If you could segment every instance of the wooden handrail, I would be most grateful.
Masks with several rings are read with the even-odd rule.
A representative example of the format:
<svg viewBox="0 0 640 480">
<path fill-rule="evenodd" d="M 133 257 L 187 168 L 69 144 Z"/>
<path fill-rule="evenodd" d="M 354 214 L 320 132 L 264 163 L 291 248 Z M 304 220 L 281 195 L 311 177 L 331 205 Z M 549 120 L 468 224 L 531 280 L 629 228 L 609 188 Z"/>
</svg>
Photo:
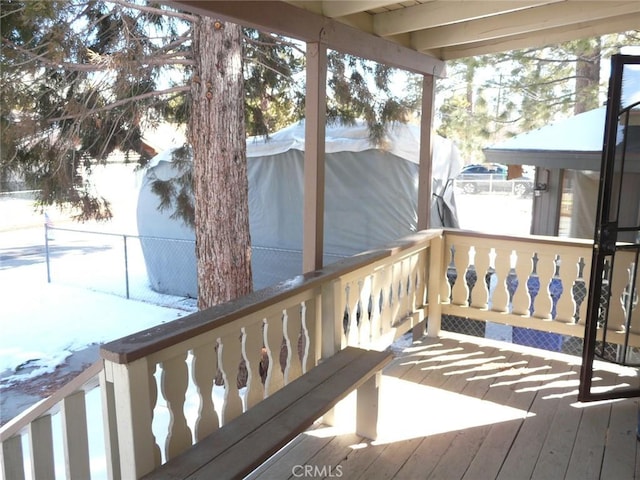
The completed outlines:
<svg viewBox="0 0 640 480">
<path fill-rule="evenodd" d="M 422 244 L 424 241 L 442 234 L 442 230 L 427 230 L 409 236 L 390 244 L 383 248 L 370 251 L 343 259 L 320 270 L 301 275 L 242 297 L 158 326 L 150 328 L 102 345 L 100 352 L 103 359 L 119 364 L 126 364 L 147 356 L 176 344 L 232 322 L 299 293 L 320 287 L 330 281 L 372 263 L 394 255 L 403 250 Z"/>
<path fill-rule="evenodd" d="M 0 442 L 4 442 L 19 433 L 32 422 L 47 413 L 52 414 L 57 412 L 59 407 L 59 403 L 66 397 L 82 389 L 88 391 L 98 386 L 99 382 L 98 376 L 104 367 L 104 361 L 99 359 L 63 386 L 57 390 L 50 396 L 38 402 L 11 420 L 0 429 Z"/>
<path fill-rule="evenodd" d="M 503 241 L 512 241 L 533 244 L 538 244 L 564 246 L 593 246 L 593 239 L 566 238 L 540 235 L 514 236 L 480 232 L 468 230 L 448 229 L 444 229 L 444 236 L 453 235 L 461 237 L 468 237 L 482 239 L 490 239 L 496 242 Z"/>
</svg>

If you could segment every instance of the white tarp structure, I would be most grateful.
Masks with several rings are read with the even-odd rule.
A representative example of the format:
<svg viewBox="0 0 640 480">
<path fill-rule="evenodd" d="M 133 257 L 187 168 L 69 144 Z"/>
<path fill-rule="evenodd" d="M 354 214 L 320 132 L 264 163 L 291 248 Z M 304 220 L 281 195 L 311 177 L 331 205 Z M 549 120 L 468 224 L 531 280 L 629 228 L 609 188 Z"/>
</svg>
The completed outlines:
<svg viewBox="0 0 640 480">
<path fill-rule="evenodd" d="M 563 169 L 573 185 L 573 193 L 571 219 L 569 236 L 576 238 L 593 238 L 599 183 L 599 174 L 601 166 L 606 107 L 595 109 L 538 129 L 515 136 L 500 144 L 491 146 L 483 151 L 488 161 L 506 164 L 527 165 L 551 169 Z M 640 161 L 628 162 L 629 171 L 625 177 L 623 188 L 633 196 L 633 192 L 640 192 L 637 187 L 640 182 Z M 640 152 L 640 134 L 629 135 L 629 154 L 635 159 Z M 640 130 L 640 126 L 633 126 L 629 129 Z"/>
<path fill-rule="evenodd" d="M 593 238 L 595 221 L 606 117 L 606 107 L 601 107 L 513 137 L 504 142 L 483 150 L 488 161 L 514 165 L 527 165 L 550 169 L 563 169 L 573 183 L 573 205 L 571 219 L 570 236 L 580 238 Z M 636 112 L 625 136 L 627 161 L 621 187 L 628 201 L 626 205 L 622 205 L 621 218 L 635 218 L 640 213 L 637 206 L 640 200 L 640 125 Z M 623 109 L 636 104 L 633 110 L 638 111 L 637 104 L 640 100 L 640 65 L 627 65 L 625 72 L 621 103 Z"/>
<path fill-rule="evenodd" d="M 419 159 L 419 127 L 400 123 L 390 126 L 381 146 L 377 147 L 370 142 L 367 126 L 361 122 L 353 126 L 333 125 L 326 128 L 325 201 L 324 249 L 326 264 L 337 259 L 374 248 L 416 231 L 417 226 L 418 163 Z M 270 135 L 269 139 L 256 137 L 247 139 L 250 229 L 253 249 L 252 264 L 254 275 L 254 288 L 258 289 L 300 274 L 302 269 L 304 134 L 304 121 Z M 192 252 L 181 254 L 174 249 L 184 250 L 185 244 L 166 245 L 159 240 L 145 239 L 143 243 L 145 259 L 153 288 L 164 293 L 193 296 L 197 293 L 193 244 L 189 247 Z M 165 151 L 153 159 L 140 191 L 137 214 L 139 234 L 145 236 L 194 240 L 194 233 L 179 220 L 169 218 L 172 213 L 158 211 L 159 198 L 150 190 L 154 179 L 166 180 L 175 175 L 171 162 L 171 151 Z M 435 136 L 433 140 L 432 226 L 458 227 L 452 182 L 463 166 L 457 148 L 451 141 Z M 189 271 L 183 275 L 177 271 Z"/>
</svg>

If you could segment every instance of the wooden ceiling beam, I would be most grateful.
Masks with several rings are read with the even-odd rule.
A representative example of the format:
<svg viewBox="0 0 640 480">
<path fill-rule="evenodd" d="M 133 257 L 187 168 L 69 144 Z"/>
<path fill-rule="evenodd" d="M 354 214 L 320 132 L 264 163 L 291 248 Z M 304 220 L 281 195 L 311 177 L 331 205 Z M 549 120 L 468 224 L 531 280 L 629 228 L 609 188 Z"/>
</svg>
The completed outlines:
<svg viewBox="0 0 640 480">
<path fill-rule="evenodd" d="M 628 14 L 595 23 L 591 22 L 584 22 L 570 26 L 557 27 L 536 32 L 505 37 L 483 42 L 471 43 L 424 52 L 445 60 L 449 60 L 521 49 L 534 48 L 557 44 L 580 38 L 587 38 L 627 31 L 636 30 L 640 24 L 640 13 Z"/>
<path fill-rule="evenodd" d="M 445 1 L 438 0 L 374 15 L 373 22 L 373 33 L 384 37 L 409 32 L 478 19 L 492 15 L 512 12 L 559 1 L 559 0 L 505 1 L 489 1 L 475 2 L 456 0 Z"/>
<path fill-rule="evenodd" d="M 495 40 L 516 35 L 523 35 L 554 28 L 561 28 L 572 29 L 571 25 L 588 22 L 596 23 L 611 17 L 640 12 L 640 0 L 622 2 L 607 2 L 577 1 L 557 3 L 504 14 L 456 24 L 417 31 L 412 34 L 412 44 L 415 49 L 422 51 L 427 51 L 451 46 Z"/>
<path fill-rule="evenodd" d="M 438 76 L 443 76 L 445 69 L 444 62 L 434 57 L 367 33 L 335 20 L 324 17 L 281 1 L 226 1 L 204 0 L 163 0 L 166 4 L 198 14 L 211 16 L 265 31 L 277 33 L 306 42 L 319 42 L 325 44 L 328 48 L 413 72 Z"/>
<path fill-rule="evenodd" d="M 341 17 L 366 11 L 397 4 L 397 1 L 389 0 L 356 0 L 326 1 L 326 0 L 322 2 L 322 10 L 323 14 L 331 18 Z"/>
</svg>

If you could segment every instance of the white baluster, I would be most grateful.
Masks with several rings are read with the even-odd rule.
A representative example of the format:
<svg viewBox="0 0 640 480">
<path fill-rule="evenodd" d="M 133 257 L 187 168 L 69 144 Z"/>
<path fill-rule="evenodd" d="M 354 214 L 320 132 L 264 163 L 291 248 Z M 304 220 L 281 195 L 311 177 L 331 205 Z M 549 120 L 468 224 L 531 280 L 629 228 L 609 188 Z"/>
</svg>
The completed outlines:
<svg viewBox="0 0 640 480">
<path fill-rule="evenodd" d="M 89 451 L 87 429 L 87 422 L 85 396 L 85 392 L 80 390 L 64 398 L 61 406 L 62 432 L 65 463 L 67 477 L 72 479 L 79 478 L 90 478 Z"/>
<path fill-rule="evenodd" d="M 475 253 L 474 260 L 477 277 L 476 284 L 471 293 L 471 307 L 480 309 L 484 309 L 488 308 L 489 293 L 485 279 L 485 276 L 490 264 L 489 250 L 485 247 L 478 247 Z"/>
<path fill-rule="evenodd" d="M 314 300 L 310 299 L 310 300 L 302 302 L 301 307 L 301 319 L 303 348 L 302 352 L 301 365 L 302 372 L 303 374 L 307 372 L 311 366 L 309 364 L 310 359 L 315 358 L 314 353 L 314 349 L 313 347 L 315 343 L 312 339 L 313 338 L 314 326 L 313 312 Z M 311 304 L 311 310 L 306 306 Z"/>
<path fill-rule="evenodd" d="M 349 316 L 346 320 L 346 345 L 355 346 L 359 345 L 358 328 L 356 316 L 357 314 L 357 295 L 352 286 L 351 282 L 345 286 L 345 313 Z"/>
<path fill-rule="evenodd" d="M 371 336 L 367 308 L 368 310 L 368 299 L 365 299 L 364 279 L 359 279 L 357 283 L 358 287 L 358 293 L 355 306 L 355 311 L 359 313 L 359 325 L 357 325 L 358 331 L 358 344 L 364 346 L 369 345 Z"/>
<path fill-rule="evenodd" d="M 246 409 L 250 408 L 264 398 L 264 390 L 260 373 L 260 365 L 262 358 L 264 321 L 252 324 L 242 329 L 242 355 L 246 365 L 248 374 L 247 383 L 247 390 L 245 395 L 246 403 Z"/>
<path fill-rule="evenodd" d="M 221 424 L 224 425 L 243 413 L 243 408 L 238 389 L 238 377 L 241 354 L 241 340 L 237 335 L 232 334 L 218 340 L 218 362 L 225 386 L 221 418 Z"/>
<path fill-rule="evenodd" d="M 196 441 L 200 441 L 219 428 L 219 421 L 213 400 L 213 386 L 217 370 L 217 357 L 214 344 L 205 344 L 193 349 L 193 366 L 192 373 L 193 381 L 197 388 L 199 400 L 199 408 L 195 426 L 195 435 Z"/>
<path fill-rule="evenodd" d="M 531 271 L 531 264 L 530 259 L 533 254 L 529 251 L 524 252 L 517 252 L 516 257 L 515 269 L 519 284 L 514 295 L 512 313 L 520 315 L 529 316 L 529 308 L 531 300 L 527 287 L 527 280 Z"/>
<path fill-rule="evenodd" d="M 454 259 L 454 263 L 457 275 L 456 281 L 452 290 L 452 304 L 457 305 L 466 305 L 468 297 L 468 289 L 465 278 L 466 269 L 469 263 L 469 247 L 466 245 L 459 245 L 455 250 Z"/>
<path fill-rule="evenodd" d="M 187 422 L 184 412 L 185 397 L 188 386 L 189 375 L 186 360 L 187 354 L 185 353 L 162 362 L 162 367 L 161 386 L 163 395 L 166 401 L 170 416 L 169 429 L 165 449 L 165 455 L 168 460 L 173 458 L 188 448 L 192 443 L 192 434 Z"/>
<path fill-rule="evenodd" d="M 33 477 L 36 479 L 51 479 L 55 478 L 51 416 L 46 414 L 30 423 L 29 430 L 29 439 L 31 454 L 31 464 Z"/>
<path fill-rule="evenodd" d="M 548 289 L 549 284 L 554 275 L 555 265 L 555 253 L 542 250 L 538 252 L 539 257 L 538 268 L 538 273 L 540 281 L 540 291 L 535 301 L 535 309 L 534 316 L 543 319 L 551 319 L 552 301 Z"/>
<path fill-rule="evenodd" d="M 392 282 L 391 267 L 387 267 L 380 270 L 377 276 L 373 299 L 375 309 L 379 310 L 379 336 L 382 336 L 390 330 L 393 319 L 392 314 L 393 314 L 389 300 L 388 291 L 389 293 L 389 286 Z"/>
<path fill-rule="evenodd" d="M 509 298 L 506 286 L 506 279 L 509 273 L 510 250 L 500 248 L 494 249 L 496 254 L 495 259 L 496 281 L 495 289 L 492 296 L 492 311 L 507 312 L 508 310 L 508 300 Z"/>
<path fill-rule="evenodd" d="M 573 265 L 577 264 L 578 258 L 572 255 L 570 256 L 565 254 L 563 258 L 571 261 L 563 262 L 559 269 L 559 275 L 563 287 L 563 291 L 557 303 L 557 308 L 556 321 L 560 321 L 568 323 L 573 323 L 573 317 L 575 310 L 575 304 L 572 297 L 572 287 L 576 277 L 576 271 L 573 267 Z"/>
<path fill-rule="evenodd" d="M 280 363 L 280 356 L 283 338 L 282 314 L 278 313 L 270 316 L 266 319 L 264 335 L 264 342 L 267 352 L 269 364 L 265 385 L 265 397 L 282 388 L 284 384 L 284 379 Z"/>
<path fill-rule="evenodd" d="M 284 385 L 288 384 L 290 380 L 289 375 L 293 358 L 293 353 L 294 347 L 292 346 L 293 342 L 291 338 L 291 333 L 288 324 L 289 319 L 287 310 L 284 308 L 282 315 L 283 341 L 283 345 L 281 348 L 281 355 L 284 362 L 283 381 Z"/>
<path fill-rule="evenodd" d="M 1 465 L 0 465 L 2 476 L 5 479 L 24 480 L 25 478 L 23 459 L 22 440 L 20 435 L 17 435 L 2 442 L 2 451 L 0 455 Z"/>
<path fill-rule="evenodd" d="M 285 337 L 287 340 L 287 347 L 289 352 L 288 359 L 288 370 L 285 381 L 288 383 L 297 378 L 302 374 L 302 369 L 300 357 L 300 350 L 302 346 L 300 343 L 300 337 L 302 333 L 302 318 L 301 305 L 295 305 L 286 310 L 286 316 Z"/>
<path fill-rule="evenodd" d="M 148 369 L 149 397 L 150 413 L 151 411 L 152 418 L 154 415 L 158 399 L 158 389 L 155 375 L 157 368 L 157 364 L 149 364 Z M 159 466 L 162 462 L 162 451 L 152 430 L 151 432 L 152 444 L 155 466 Z M 153 424 L 153 418 L 152 419 Z"/>
</svg>

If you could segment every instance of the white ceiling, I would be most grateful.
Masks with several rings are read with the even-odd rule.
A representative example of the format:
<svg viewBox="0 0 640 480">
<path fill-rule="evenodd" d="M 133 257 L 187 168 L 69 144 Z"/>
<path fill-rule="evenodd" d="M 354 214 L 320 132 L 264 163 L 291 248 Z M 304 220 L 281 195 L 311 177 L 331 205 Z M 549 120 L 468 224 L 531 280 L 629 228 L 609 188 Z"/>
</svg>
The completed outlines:
<svg viewBox="0 0 640 480">
<path fill-rule="evenodd" d="M 520 0 L 516 1 L 446 0 L 414 0 L 401 2 L 384 0 L 330 1 L 305 1 L 293 0 L 289 3 L 349 25 L 365 32 L 381 37 L 444 60 L 530 47 L 536 47 L 605 34 L 640 29 L 640 1 Z"/>
</svg>

